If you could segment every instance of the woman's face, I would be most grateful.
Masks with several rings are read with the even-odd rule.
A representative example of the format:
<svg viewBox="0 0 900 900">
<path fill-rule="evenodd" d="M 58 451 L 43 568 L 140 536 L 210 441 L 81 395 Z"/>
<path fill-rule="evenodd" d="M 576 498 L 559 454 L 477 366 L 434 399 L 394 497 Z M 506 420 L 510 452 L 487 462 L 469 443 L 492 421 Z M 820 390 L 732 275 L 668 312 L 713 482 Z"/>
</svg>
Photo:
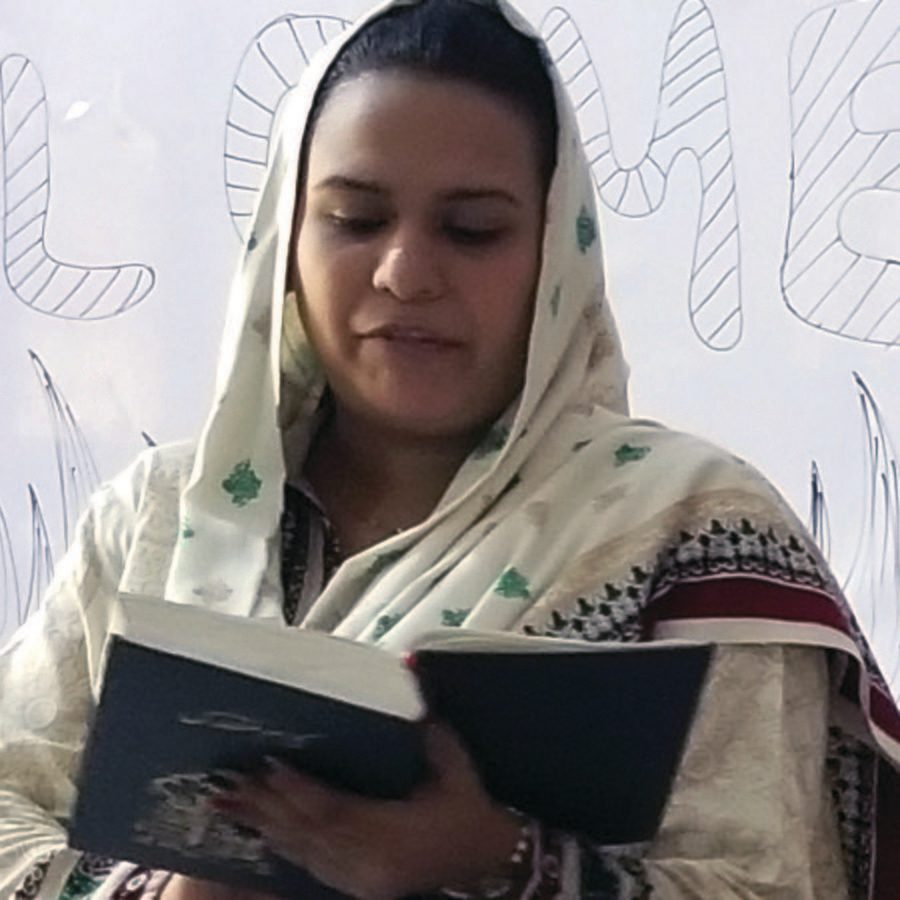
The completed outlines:
<svg viewBox="0 0 900 900">
<path fill-rule="evenodd" d="M 464 82 L 391 72 L 363 76 L 339 86 L 324 107 L 311 140 L 305 185 L 299 206 L 294 278 L 300 287 L 302 317 L 340 409 L 380 428 L 423 437 L 457 437 L 472 434 L 492 421 L 516 396 L 522 385 L 541 250 L 544 202 L 536 135 L 526 115 L 488 91 Z"/>
</svg>

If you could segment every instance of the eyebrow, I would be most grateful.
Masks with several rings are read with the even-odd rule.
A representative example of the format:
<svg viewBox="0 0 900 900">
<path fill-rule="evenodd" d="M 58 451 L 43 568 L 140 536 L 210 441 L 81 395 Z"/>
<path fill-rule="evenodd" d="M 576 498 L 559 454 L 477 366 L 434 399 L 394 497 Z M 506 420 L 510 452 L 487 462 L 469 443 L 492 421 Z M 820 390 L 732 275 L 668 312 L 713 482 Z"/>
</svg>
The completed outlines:
<svg viewBox="0 0 900 900">
<path fill-rule="evenodd" d="M 314 188 L 317 191 L 331 189 L 355 191 L 376 196 L 386 196 L 389 192 L 382 186 L 375 182 L 348 176 L 336 174 L 328 177 L 317 183 Z M 498 188 L 478 187 L 455 188 L 442 194 L 441 199 L 446 201 L 479 200 L 487 199 L 504 201 L 516 207 L 520 206 L 519 200 L 507 191 Z"/>
</svg>

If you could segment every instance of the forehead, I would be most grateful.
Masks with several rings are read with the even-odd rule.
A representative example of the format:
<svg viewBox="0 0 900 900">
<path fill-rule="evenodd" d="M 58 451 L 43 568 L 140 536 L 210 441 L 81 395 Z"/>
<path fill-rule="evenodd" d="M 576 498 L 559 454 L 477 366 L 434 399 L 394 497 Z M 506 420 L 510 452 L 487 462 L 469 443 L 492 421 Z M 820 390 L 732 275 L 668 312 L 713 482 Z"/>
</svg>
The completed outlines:
<svg viewBox="0 0 900 900">
<path fill-rule="evenodd" d="M 508 100 L 488 90 L 462 81 L 404 72 L 384 72 L 365 75 L 339 85 L 326 102 L 310 142 L 308 182 L 311 187 L 335 174 L 378 180 L 390 189 L 450 188 L 489 181 L 517 191 L 530 191 L 540 180 L 537 137 L 528 116 Z"/>
</svg>

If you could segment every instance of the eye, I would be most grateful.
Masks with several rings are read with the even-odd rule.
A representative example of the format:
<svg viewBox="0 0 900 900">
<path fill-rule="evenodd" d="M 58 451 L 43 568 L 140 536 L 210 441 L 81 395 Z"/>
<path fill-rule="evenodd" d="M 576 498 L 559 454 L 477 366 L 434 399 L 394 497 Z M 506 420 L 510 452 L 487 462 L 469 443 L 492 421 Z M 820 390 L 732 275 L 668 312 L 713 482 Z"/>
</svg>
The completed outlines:
<svg viewBox="0 0 900 900">
<path fill-rule="evenodd" d="M 326 218 L 329 224 L 339 231 L 352 236 L 364 236 L 374 233 L 385 224 L 385 220 L 377 217 L 363 217 L 329 214 Z"/>
<path fill-rule="evenodd" d="M 502 237 L 504 229 L 500 228 L 470 228 L 447 224 L 444 231 L 453 241 L 466 246 L 485 246 L 495 242 Z"/>
</svg>

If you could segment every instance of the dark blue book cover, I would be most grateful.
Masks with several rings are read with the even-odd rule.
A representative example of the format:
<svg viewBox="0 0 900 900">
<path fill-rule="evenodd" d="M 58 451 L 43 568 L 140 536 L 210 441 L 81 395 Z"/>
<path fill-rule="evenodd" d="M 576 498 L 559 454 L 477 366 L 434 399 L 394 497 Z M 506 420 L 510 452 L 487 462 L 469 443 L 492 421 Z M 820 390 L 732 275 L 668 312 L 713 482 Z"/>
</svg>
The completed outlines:
<svg viewBox="0 0 900 900">
<path fill-rule="evenodd" d="M 290 897 L 330 898 L 343 896 L 268 852 L 256 834 L 218 815 L 209 804 L 219 770 L 256 771 L 271 754 L 329 783 L 370 796 L 402 799 L 428 774 L 420 726 L 423 693 L 431 714 L 453 726 L 469 749 L 487 789 L 498 800 L 555 827 L 610 845 L 651 840 L 662 817 L 713 650 L 702 644 L 596 644 L 450 629 L 424 636 L 408 672 L 399 656 L 318 633 L 254 623 L 158 601 L 127 601 L 126 627 L 109 638 L 103 684 L 83 758 L 69 840 L 76 849 Z M 233 652 L 256 674 L 244 674 L 223 661 Z M 202 644 L 208 660 L 190 658 L 193 644 Z"/>
<path fill-rule="evenodd" d="M 265 755 L 274 755 L 331 783 L 372 796 L 400 799 L 426 774 L 423 747 L 417 723 L 136 644 L 114 635 L 109 646 L 102 692 L 86 748 L 69 839 L 74 848 L 240 886 L 292 896 L 332 898 L 343 896 L 267 852 L 254 833 L 230 822 L 209 807 L 217 770 L 255 771 Z"/>
<path fill-rule="evenodd" d="M 592 645 L 597 652 L 584 652 L 585 642 L 580 652 L 543 652 L 419 651 L 413 661 L 432 714 L 453 724 L 472 754 L 485 786 L 494 797 L 505 804 L 530 813 L 546 823 L 605 845 L 628 844 L 649 840 L 657 830 L 679 762 L 711 656 L 712 646 L 701 644 L 662 647 L 654 644 Z"/>
</svg>

